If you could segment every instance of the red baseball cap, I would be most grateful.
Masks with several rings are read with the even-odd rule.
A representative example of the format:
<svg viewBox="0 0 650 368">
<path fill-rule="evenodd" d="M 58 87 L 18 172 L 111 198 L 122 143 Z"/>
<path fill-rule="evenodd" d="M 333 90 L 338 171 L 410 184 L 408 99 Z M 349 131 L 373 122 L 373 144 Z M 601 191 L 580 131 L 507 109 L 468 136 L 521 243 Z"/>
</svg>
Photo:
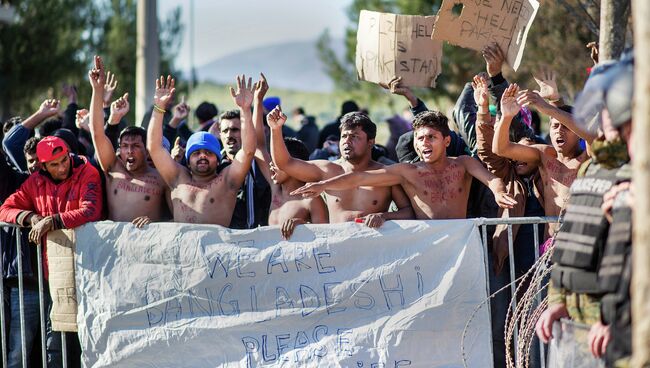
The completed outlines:
<svg viewBox="0 0 650 368">
<path fill-rule="evenodd" d="M 36 151 L 39 162 L 43 163 L 51 161 L 63 156 L 68 153 L 68 149 L 66 144 L 64 140 L 58 137 L 52 136 L 47 136 L 40 141 L 37 145 Z M 55 153 L 55 151 L 60 148 L 61 150 Z"/>
</svg>

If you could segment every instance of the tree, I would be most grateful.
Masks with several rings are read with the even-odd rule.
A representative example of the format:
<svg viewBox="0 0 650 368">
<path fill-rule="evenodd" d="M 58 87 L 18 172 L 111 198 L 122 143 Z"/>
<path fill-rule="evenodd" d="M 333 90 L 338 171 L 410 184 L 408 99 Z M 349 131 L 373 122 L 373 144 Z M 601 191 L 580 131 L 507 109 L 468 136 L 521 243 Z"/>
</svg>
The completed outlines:
<svg viewBox="0 0 650 368">
<path fill-rule="evenodd" d="M 0 24 L 0 105 L 3 120 L 7 118 L 12 111 L 28 111 L 31 99 L 39 94 L 44 94 L 48 87 L 53 86 L 53 75 L 60 82 L 83 71 L 82 58 L 89 36 L 83 32 L 88 28 L 92 5 L 92 0 L 30 0 L 14 2 L 17 20 L 12 24 Z"/>
<path fill-rule="evenodd" d="M 3 120 L 19 111 L 27 115 L 45 98 L 48 90 L 54 91 L 55 98 L 64 82 L 77 84 L 80 104 L 88 104 L 90 97 L 90 87 L 87 81 L 87 72 L 94 54 L 102 55 L 108 70 L 116 74 L 119 82 L 115 97 L 129 91 L 135 97 L 136 36 L 136 0 L 108 0 L 101 2 L 89 0 L 30 0 L 17 3 L 18 22 L 11 25 L 0 24 L 0 98 Z M 162 21 L 160 29 L 161 57 L 161 73 L 177 75 L 173 62 L 178 50 L 178 45 L 182 37 L 183 28 L 180 22 L 180 8 L 176 8 Z M 133 122 L 134 114 L 133 108 L 127 119 Z"/>
</svg>

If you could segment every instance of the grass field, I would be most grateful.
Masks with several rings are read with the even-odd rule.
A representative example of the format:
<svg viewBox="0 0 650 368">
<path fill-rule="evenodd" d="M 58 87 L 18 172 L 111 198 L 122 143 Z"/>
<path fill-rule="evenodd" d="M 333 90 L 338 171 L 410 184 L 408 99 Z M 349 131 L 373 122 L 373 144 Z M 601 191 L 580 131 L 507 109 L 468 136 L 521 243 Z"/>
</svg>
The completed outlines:
<svg viewBox="0 0 650 368">
<path fill-rule="evenodd" d="M 295 129 L 299 128 L 298 123 L 291 120 L 291 111 L 297 107 L 303 107 L 307 114 L 315 116 L 317 124 L 321 127 L 333 120 L 339 115 L 341 103 L 347 99 L 343 94 L 307 92 L 277 89 L 271 87 L 266 96 L 277 96 L 281 98 L 283 110 L 289 117 L 287 125 Z M 357 101 L 360 107 L 369 109 L 371 119 L 377 124 L 378 129 L 376 142 L 384 145 L 390 135 L 385 120 L 397 113 L 401 113 L 408 105 L 405 99 L 400 96 L 393 96 L 387 93 L 380 102 Z M 227 86 L 210 83 L 200 83 L 187 98 L 187 102 L 193 108 L 205 100 L 216 104 L 220 111 L 231 109 L 235 108 Z M 430 109 L 434 107 L 433 102 L 425 101 Z M 450 112 L 446 110 L 452 106 L 450 102 L 444 111 L 451 117 Z"/>
</svg>

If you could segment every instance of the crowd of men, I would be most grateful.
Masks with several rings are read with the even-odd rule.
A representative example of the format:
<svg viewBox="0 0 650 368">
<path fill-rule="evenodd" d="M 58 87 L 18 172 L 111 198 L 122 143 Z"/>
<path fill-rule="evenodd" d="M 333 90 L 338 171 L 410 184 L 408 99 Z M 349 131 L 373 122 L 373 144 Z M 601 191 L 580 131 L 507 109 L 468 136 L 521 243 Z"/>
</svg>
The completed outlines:
<svg viewBox="0 0 650 368">
<path fill-rule="evenodd" d="M 219 225 L 239 230 L 277 224 L 284 238 L 289 239 L 297 225 L 312 223 L 334 223 L 355 221 L 377 229 L 387 220 L 428 219 L 458 219 L 474 217 L 563 216 L 563 225 L 540 227 L 541 241 L 552 241 L 554 269 L 549 290 L 549 305 L 537 323 L 537 335 L 546 343 L 552 338 L 552 323 L 564 317 L 593 326 L 588 343 L 595 357 L 605 357 L 608 367 L 623 362 L 630 354 L 629 282 L 630 278 L 631 192 L 627 144 L 631 133 L 632 60 L 597 64 L 585 87 L 586 92 L 575 110 L 564 103 L 557 86 L 556 75 L 548 69 L 536 76 L 539 92 L 507 82 L 501 72 L 505 57 L 497 44 L 483 49 L 487 69 L 468 82 L 458 99 L 452 117 L 458 131 L 453 131 L 445 113 L 430 109 L 397 77 L 383 87 L 407 100 L 413 118 L 412 125 L 399 116 L 389 119 L 391 137 L 385 147 L 376 142 L 377 125 L 351 100 L 343 104 L 340 117 L 319 131 L 314 119 L 298 108 L 293 114 L 300 122 L 299 132 L 288 127 L 278 97 L 266 97 L 269 87 L 263 73 L 257 82 L 240 75 L 231 91 L 233 109 L 220 113 L 213 103 L 204 102 L 195 109 L 199 129 L 194 133 L 186 122 L 191 109 L 183 100 L 177 103 L 174 78 L 158 78 L 151 109 L 140 128 L 124 121 L 129 109 L 128 93 L 111 101 L 117 85 L 116 76 L 106 71 L 100 56 L 87 74 L 93 91 L 88 110 L 77 105 L 75 87 L 65 87 L 69 105 L 62 114 L 59 100 L 45 100 L 34 114 L 24 119 L 16 117 L 4 122 L 0 168 L 0 220 L 30 228 L 23 240 L 27 350 L 31 350 L 38 328 L 38 298 L 34 244 L 43 244 L 48 231 L 73 228 L 100 219 L 125 222 L 144 229 L 148 223 L 164 221 Z M 21 343 L 17 296 L 16 229 L 2 228 L 3 275 L 9 296 L 8 366 L 21 366 Z M 488 253 L 492 263 L 489 273 L 491 291 L 505 286 L 508 273 L 508 237 L 505 225 L 491 230 Z M 534 264 L 533 225 L 513 227 L 516 275 L 523 275 Z M 494 367 L 505 367 L 504 320 L 508 297 L 492 301 Z M 61 338 L 48 325 L 47 352 L 50 366 L 60 366 Z M 543 138 L 539 128 L 539 113 L 550 117 L 549 135 Z"/>
</svg>

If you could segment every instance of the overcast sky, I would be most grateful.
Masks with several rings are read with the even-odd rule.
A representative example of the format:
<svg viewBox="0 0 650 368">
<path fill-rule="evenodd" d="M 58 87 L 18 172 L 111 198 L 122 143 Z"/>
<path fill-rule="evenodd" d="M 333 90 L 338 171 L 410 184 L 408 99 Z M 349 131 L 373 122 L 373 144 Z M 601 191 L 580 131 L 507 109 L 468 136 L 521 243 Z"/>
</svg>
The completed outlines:
<svg viewBox="0 0 650 368">
<path fill-rule="evenodd" d="M 346 10 L 352 0 L 279 0 L 267 1 L 241 0 L 237 1 L 225 0 L 194 0 L 194 58 L 196 68 L 218 58 L 239 51 L 261 46 L 300 40 L 314 40 L 328 27 L 333 38 L 342 38 L 347 21 Z M 164 19 L 173 8 L 180 6 L 182 10 L 182 21 L 185 27 L 181 48 L 175 65 L 182 70 L 188 70 L 190 65 L 190 0 L 158 0 L 159 18 Z"/>
</svg>

